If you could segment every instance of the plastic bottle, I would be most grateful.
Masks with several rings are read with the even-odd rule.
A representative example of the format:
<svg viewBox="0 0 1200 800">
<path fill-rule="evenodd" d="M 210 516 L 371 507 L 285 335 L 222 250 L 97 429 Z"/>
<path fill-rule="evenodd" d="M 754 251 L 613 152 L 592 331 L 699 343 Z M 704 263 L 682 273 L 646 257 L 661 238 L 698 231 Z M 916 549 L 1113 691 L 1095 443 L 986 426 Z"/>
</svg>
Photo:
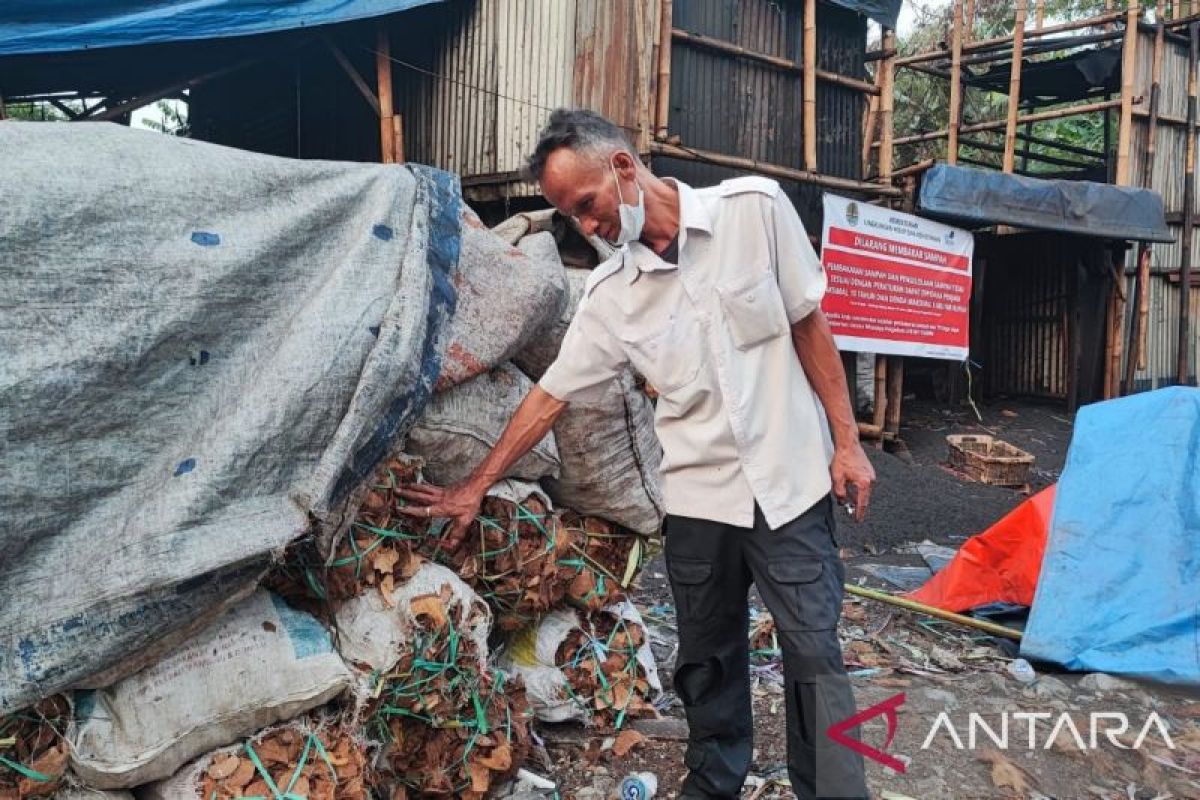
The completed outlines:
<svg viewBox="0 0 1200 800">
<path fill-rule="evenodd" d="M 1037 680 L 1037 673 L 1029 662 L 1022 658 L 1018 658 L 1009 663 L 1007 670 L 1011 677 L 1023 684 L 1030 684 Z"/>
<path fill-rule="evenodd" d="M 624 778 L 620 787 L 620 800 L 648 800 L 656 795 L 657 787 L 657 778 L 653 773 L 645 772 L 631 774 Z"/>
</svg>

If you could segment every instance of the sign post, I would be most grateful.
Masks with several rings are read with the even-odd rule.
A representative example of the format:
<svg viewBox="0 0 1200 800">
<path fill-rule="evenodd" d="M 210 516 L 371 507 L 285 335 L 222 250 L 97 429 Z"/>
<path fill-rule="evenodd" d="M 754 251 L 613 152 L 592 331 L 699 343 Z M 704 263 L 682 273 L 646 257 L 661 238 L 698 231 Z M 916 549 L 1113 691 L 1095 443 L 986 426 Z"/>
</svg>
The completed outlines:
<svg viewBox="0 0 1200 800">
<path fill-rule="evenodd" d="M 825 194 L 821 260 L 829 283 L 822 306 L 840 350 L 965 361 L 969 352 L 969 316 L 974 239 L 970 232 L 887 208 Z"/>
</svg>

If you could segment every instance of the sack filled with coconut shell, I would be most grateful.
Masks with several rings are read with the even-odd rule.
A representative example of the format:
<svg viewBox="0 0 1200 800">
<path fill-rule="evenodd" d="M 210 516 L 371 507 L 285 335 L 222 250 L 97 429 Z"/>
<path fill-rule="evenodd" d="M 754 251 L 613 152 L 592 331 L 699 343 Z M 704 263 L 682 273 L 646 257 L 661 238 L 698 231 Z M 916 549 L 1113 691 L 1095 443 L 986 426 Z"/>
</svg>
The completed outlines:
<svg viewBox="0 0 1200 800">
<path fill-rule="evenodd" d="M 281 726 L 269 728 L 238 744 L 213 751 L 186 765 L 173 776 L 138 790 L 142 800 L 230 800 L 234 798 L 302 798 L 306 800 L 369 800 L 366 778 L 366 755 L 364 745 L 354 737 L 350 729 L 301 719 Z"/>
</svg>

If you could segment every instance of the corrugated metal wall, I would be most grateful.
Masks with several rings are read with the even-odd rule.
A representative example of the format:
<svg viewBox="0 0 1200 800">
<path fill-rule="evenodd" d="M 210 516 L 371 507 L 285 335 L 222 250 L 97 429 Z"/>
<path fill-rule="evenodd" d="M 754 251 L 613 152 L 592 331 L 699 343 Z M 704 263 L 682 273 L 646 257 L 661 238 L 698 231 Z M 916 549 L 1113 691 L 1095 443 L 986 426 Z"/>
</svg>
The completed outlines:
<svg viewBox="0 0 1200 800">
<path fill-rule="evenodd" d="M 1012 235 L 980 235 L 976 241 L 976 262 L 986 261 L 981 278 L 977 276 L 974 291 L 982 296 L 981 330 L 972 333 L 973 358 L 982 362 L 984 391 L 988 395 L 1024 396 L 1082 404 L 1099 398 L 1102 389 L 1105 303 L 1111 282 L 1111 255 L 1102 240 L 1051 233 L 1028 233 Z"/>
<path fill-rule="evenodd" d="M 396 65 L 396 106 L 405 119 L 406 158 L 457 172 L 463 177 L 468 196 L 476 200 L 537 195 L 536 188 L 515 180 L 551 109 L 562 106 L 582 106 L 596 109 L 624 127 L 643 147 L 647 140 L 652 99 L 659 10 L 658 0 L 454 0 L 419 15 L 400 15 L 394 28 L 393 50 L 414 66 Z"/>
<path fill-rule="evenodd" d="M 1151 245 L 1150 307 L 1147 322 L 1147 368 L 1136 373 L 1135 388 L 1140 389 L 1171 385 L 1175 383 L 1177 354 L 1179 286 L 1169 281 L 1168 274 L 1179 272 L 1184 247 L 1181 222 L 1170 223 L 1176 242 Z M 1161 193 L 1168 217 L 1182 213 L 1187 137 L 1183 126 L 1160 123 L 1156 131 L 1153 173 L 1149 188 Z M 1160 115 L 1179 120 L 1187 118 L 1187 45 L 1167 39 L 1164 46 L 1159 108 Z M 1139 35 L 1134 95 L 1143 96 L 1149 102 L 1152 77 L 1153 34 L 1145 31 Z M 1135 116 L 1131 154 L 1133 161 L 1133 182 L 1137 187 L 1145 185 L 1144 157 L 1149 136 L 1149 124 L 1147 118 Z M 1200 334 L 1200 288 L 1192 288 L 1190 302 L 1192 383 L 1196 382 L 1197 338 Z M 1132 248 L 1126 259 L 1127 298 L 1133 298 L 1133 275 L 1136 271 L 1137 248 Z M 1191 261 L 1194 271 L 1200 272 L 1200 249 L 1195 233 L 1191 245 Z M 1125 342 L 1134 310 L 1131 303 L 1126 308 Z M 1200 194 L 1199 190 L 1193 202 L 1192 213 L 1200 213 Z"/>
<path fill-rule="evenodd" d="M 800 75 L 677 41 L 672 47 L 669 130 L 683 145 L 798 168 L 803 166 L 802 117 L 802 83 Z M 674 28 L 716 38 L 765 54 L 801 61 L 802 5 L 798 2 L 773 2 L 769 0 L 690 0 L 674 3 Z M 864 97 L 860 92 L 817 81 L 818 167 L 823 174 L 860 179 Z M 850 77 L 865 78 L 866 23 L 863 17 L 839 7 L 819 2 L 817 16 L 818 66 Z M 656 157 L 655 173 L 673 176 L 695 185 L 707 185 L 743 173 L 723 167 Z M 821 189 L 784 184 L 810 230 L 819 230 Z"/>
</svg>

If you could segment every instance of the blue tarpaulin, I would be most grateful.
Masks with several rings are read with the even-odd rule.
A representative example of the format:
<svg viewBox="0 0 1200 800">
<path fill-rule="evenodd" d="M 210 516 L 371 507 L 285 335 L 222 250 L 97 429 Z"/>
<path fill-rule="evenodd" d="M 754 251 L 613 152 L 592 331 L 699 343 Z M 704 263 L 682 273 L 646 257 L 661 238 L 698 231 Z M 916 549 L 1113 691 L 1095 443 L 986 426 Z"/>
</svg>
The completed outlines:
<svg viewBox="0 0 1200 800">
<path fill-rule="evenodd" d="M 249 35 L 332 24 L 384 15 L 431 3 L 435 0 L 221 0 L 14 0 L 0 2 L 0 56 L 54 52 Z"/>
<path fill-rule="evenodd" d="M 938 163 L 923 176 L 918 203 L 922 214 L 965 225 L 1006 224 L 1028 229 L 1054 231 L 1122 240 L 1171 242 L 1175 239 L 1166 225 L 1162 196 L 1155 191 L 1086 181 L 1044 179 Z"/>
<path fill-rule="evenodd" d="M 1022 656 L 1058 663 L 1072 670 L 1117 673 L 1200 687 L 1200 389 L 1173 387 L 1088 406 L 1079 412 L 1057 498 L 1039 583 L 1021 648 Z"/>
</svg>

